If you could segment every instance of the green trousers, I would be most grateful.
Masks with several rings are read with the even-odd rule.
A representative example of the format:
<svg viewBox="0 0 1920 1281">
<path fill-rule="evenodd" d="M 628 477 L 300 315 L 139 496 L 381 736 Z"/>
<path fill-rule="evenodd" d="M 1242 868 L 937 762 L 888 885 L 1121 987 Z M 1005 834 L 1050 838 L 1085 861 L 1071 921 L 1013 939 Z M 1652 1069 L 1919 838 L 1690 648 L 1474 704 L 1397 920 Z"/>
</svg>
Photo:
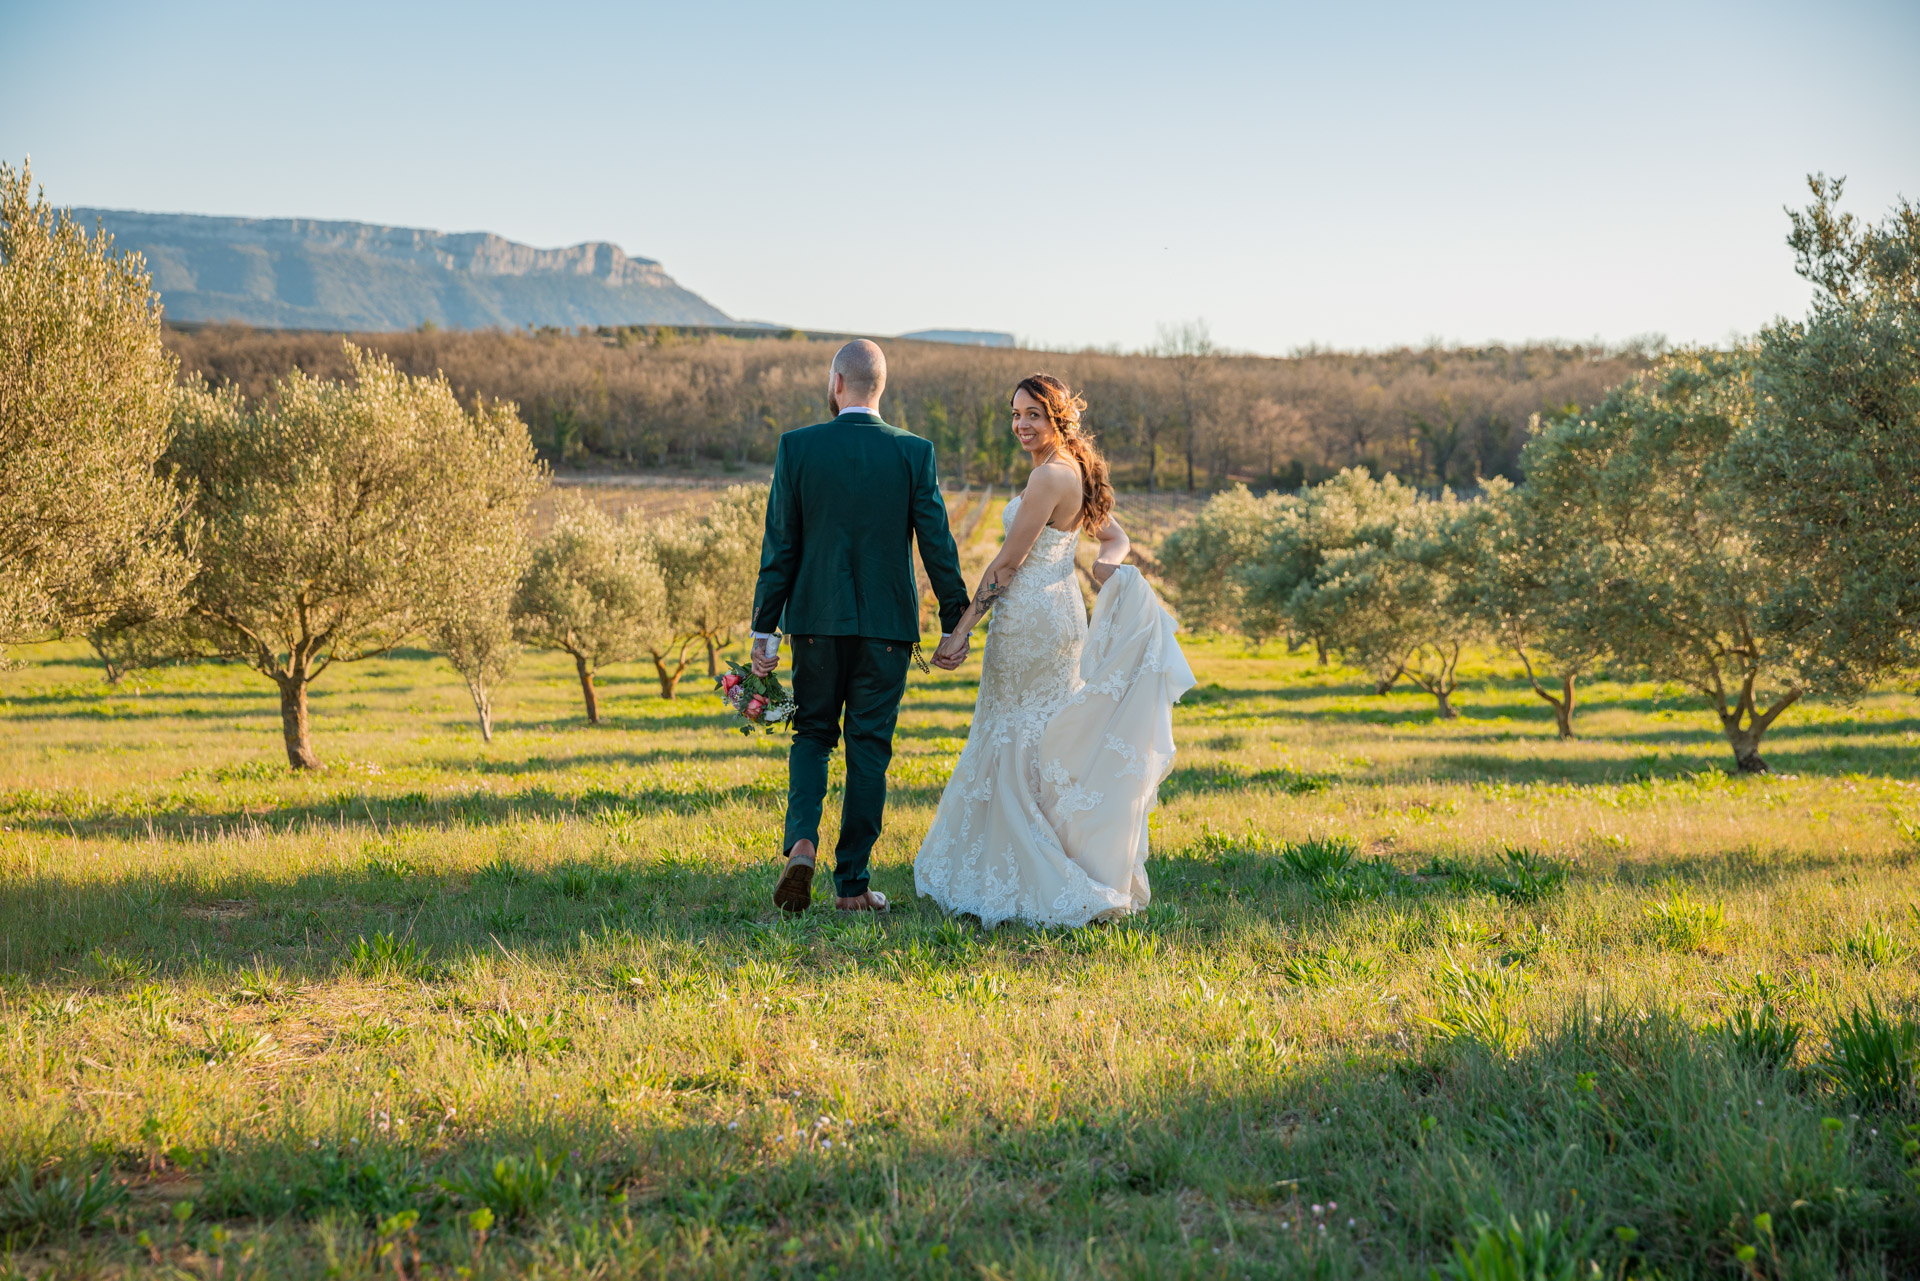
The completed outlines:
<svg viewBox="0 0 1920 1281">
<path fill-rule="evenodd" d="M 828 779 L 828 759 L 844 731 L 846 746 L 846 779 L 841 822 L 835 849 L 834 882 L 837 895 L 852 898 L 868 891 L 868 859 L 882 828 L 888 768 L 900 701 L 905 687 L 911 643 L 862 637 L 794 635 L 788 638 L 792 646 L 792 692 L 796 705 L 789 758 L 789 785 L 785 829 L 786 851 L 805 838 L 819 846 L 819 825 Z"/>
</svg>

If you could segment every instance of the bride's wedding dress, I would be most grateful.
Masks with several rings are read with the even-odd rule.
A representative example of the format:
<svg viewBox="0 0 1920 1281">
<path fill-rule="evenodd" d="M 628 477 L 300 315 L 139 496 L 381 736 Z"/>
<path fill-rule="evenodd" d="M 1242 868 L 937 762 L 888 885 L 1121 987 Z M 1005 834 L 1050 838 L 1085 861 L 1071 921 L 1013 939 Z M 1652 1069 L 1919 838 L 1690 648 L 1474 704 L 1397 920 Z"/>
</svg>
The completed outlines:
<svg viewBox="0 0 1920 1281">
<path fill-rule="evenodd" d="M 1046 526 L 991 614 L 977 702 L 969 736 L 914 865 L 916 889 L 950 912 L 975 913 L 989 928 L 1013 917 L 1034 924 L 1078 925 L 1144 908 L 1151 897 L 1146 871 L 1147 819 L 1174 756 L 1170 708 L 1195 681 L 1175 638 L 1176 623 L 1135 568 L 1120 565 L 1101 588 L 1089 623 L 1075 576 L 1076 534 Z M 1003 528 L 1011 527 L 1018 497 L 1003 512 Z"/>
</svg>

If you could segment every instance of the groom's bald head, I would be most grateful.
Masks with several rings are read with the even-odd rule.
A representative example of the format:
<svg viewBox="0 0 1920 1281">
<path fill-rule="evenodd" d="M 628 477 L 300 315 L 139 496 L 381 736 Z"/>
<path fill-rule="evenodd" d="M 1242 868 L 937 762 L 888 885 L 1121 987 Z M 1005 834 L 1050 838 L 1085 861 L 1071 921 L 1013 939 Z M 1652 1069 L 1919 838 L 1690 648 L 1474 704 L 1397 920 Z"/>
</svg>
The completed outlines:
<svg viewBox="0 0 1920 1281">
<path fill-rule="evenodd" d="M 859 405 L 876 406 L 886 382 L 886 364 L 883 352 L 876 343 L 864 339 L 856 339 L 845 344 L 837 353 L 833 361 L 830 381 L 841 405 Z"/>
</svg>

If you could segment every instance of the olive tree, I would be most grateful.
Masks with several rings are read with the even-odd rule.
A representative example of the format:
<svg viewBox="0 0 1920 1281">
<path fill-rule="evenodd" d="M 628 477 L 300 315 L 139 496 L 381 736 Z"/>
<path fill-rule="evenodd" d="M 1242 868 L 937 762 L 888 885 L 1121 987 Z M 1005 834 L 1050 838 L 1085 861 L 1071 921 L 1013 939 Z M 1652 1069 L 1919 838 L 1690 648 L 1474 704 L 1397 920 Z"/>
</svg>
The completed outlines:
<svg viewBox="0 0 1920 1281">
<path fill-rule="evenodd" d="M 493 742 L 493 696 L 516 664 L 520 651 L 509 614 L 510 594 L 497 599 L 479 598 L 468 602 L 468 609 L 449 611 L 433 623 L 432 635 L 435 642 L 464 681 L 473 701 L 483 742 Z"/>
<path fill-rule="evenodd" d="M 1280 512 L 1300 500 L 1273 494 L 1256 496 L 1241 484 L 1210 497 L 1192 522 L 1165 536 L 1156 553 L 1164 578 L 1172 588 L 1181 623 L 1192 629 L 1223 631 L 1240 629 L 1244 621 L 1247 568 L 1269 547 Z"/>
<path fill-rule="evenodd" d="M 1752 351 L 1681 351 L 1666 358 L 1648 375 L 1612 391 L 1593 411 L 1556 421 L 1532 438 L 1522 456 L 1530 502 L 1566 536 L 1560 545 L 1574 587 L 1559 599 L 1563 632 L 1593 639 L 1618 665 L 1692 687 L 1710 703 L 1742 772 L 1767 772 L 1760 741 L 1783 713 L 1809 691 L 1819 658 L 1820 628 L 1784 618 L 1774 607 L 1786 573 L 1755 541 L 1756 515 L 1730 465 L 1729 444 L 1752 418 Z"/>
<path fill-rule="evenodd" d="M 44 638 L 70 627 L 87 629 L 115 617 L 134 622 L 178 614 L 180 585 L 193 573 L 191 550 L 175 536 L 181 498 L 157 467 L 169 437 L 175 361 L 160 343 L 160 308 L 141 258 L 115 254 L 104 232 L 90 236 L 63 211 L 54 211 L 32 185 L 30 169 L 0 165 L 0 645 Z"/>
<path fill-rule="evenodd" d="M 1264 544 L 1240 572 L 1242 628 L 1252 637 L 1284 632 L 1312 641 L 1322 664 L 1337 642 L 1324 628 L 1328 621 L 1310 606 L 1317 580 L 1329 557 L 1352 547 L 1373 531 L 1390 528 L 1401 510 L 1416 502 L 1418 492 L 1391 476 L 1377 481 L 1363 468 L 1348 468 L 1317 486 L 1277 503 Z M 1396 662 L 1375 673 L 1378 693 L 1385 693 L 1402 673 Z"/>
<path fill-rule="evenodd" d="M 1592 587 L 1582 574 L 1587 562 L 1579 546 L 1580 534 L 1534 501 L 1536 491 L 1496 478 L 1484 482 L 1484 496 L 1467 506 L 1455 528 L 1455 576 L 1452 609 L 1478 620 L 1487 637 L 1520 660 L 1532 691 L 1552 708 L 1559 738 L 1573 739 L 1577 680 L 1597 663 L 1604 649 L 1598 637 L 1582 629 L 1579 612 L 1568 607 Z"/>
<path fill-rule="evenodd" d="M 1462 558 L 1458 551 L 1466 507 L 1448 490 L 1439 499 L 1427 499 L 1400 486 L 1401 493 L 1372 500 L 1375 516 L 1356 526 L 1351 544 L 1326 553 L 1315 573 L 1292 594 L 1287 609 L 1304 630 L 1326 638 L 1346 661 L 1375 673 L 1382 692 L 1403 675 L 1433 696 L 1442 719 L 1458 717 L 1451 699 L 1457 690 L 1459 659 L 1478 631 L 1471 615 L 1455 607 Z"/>
<path fill-rule="evenodd" d="M 317 766 L 309 725 L 308 687 L 331 666 L 385 653 L 445 615 L 445 600 L 486 575 L 508 528 L 517 528 L 542 477 L 527 432 L 510 405 L 491 404 L 464 410 L 445 380 L 408 377 L 385 359 L 348 345 L 351 381 L 320 380 L 295 371 L 277 383 L 270 398 L 251 408 L 236 391 L 189 386 L 179 393 L 175 435 L 166 457 L 194 495 L 190 527 L 204 562 L 188 591 L 192 640 L 196 651 L 246 663 L 278 686 L 287 756 L 296 770 Z"/>
<path fill-rule="evenodd" d="M 533 549 L 511 608 L 515 634 L 526 643 L 567 653 L 574 658 L 589 724 L 599 724 L 599 701 L 594 677 L 603 666 L 637 658 L 668 632 L 667 602 L 660 571 L 654 560 L 646 531 L 631 518 L 618 522 L 576 492 L 562 494 L 552 531 Z"/>
<path fill-rule="evenodd" d="M 657 531 L 654 544 L 677 636 L 705 647 L 708 675 L 717 677 L 717 652 L 731 645 L 750 620 L 769 490 L 766 486 L 735 485 L 723 492 L 700 520 L 691 523 L 669 522 Z M 666 679 L 663 652 L 654 658 L 661 676 L 663 697 L 672 698 L 674 682 Z"/>
<path fill-rule="evenodd" d="M 1920 663 L 1920 395 L 1920 205 L 1902 201 L 1879 226 L 1864 226 L 1837 209 L 1843 183 L 1810 178 L 1815 204 L 1790 216 L 1797 271 L 1817 288 L 1806 320 L 1778 323 L 1761 332 L 1755 367 L 1756 397 L 1752 422 L 1729 442 L 1728 478 L 1742 490 L 1752 512 L 1751 534 L 1786 578 L 1781 590 L 1764 606 L 1769 627 L 1798 635 L 1816 657 L 1813 674 L 1828 691 L 1855 695 L 1876 677 Z"/>
<path fill-rule="evenodd" d="M 432 638 L 467 685 L 475 709 L 483 742 L 491 743 L 493 735 L 493 696 L 516 664 L 521 648 L 515 637 L 511 612 L 515 594 L 529 559 L 524 520 L 517 518 L 496 522 L 484 551 L 466 561 L 467 575 L 462 581 L 443 585 L 431 629 Z"/>
</svg>

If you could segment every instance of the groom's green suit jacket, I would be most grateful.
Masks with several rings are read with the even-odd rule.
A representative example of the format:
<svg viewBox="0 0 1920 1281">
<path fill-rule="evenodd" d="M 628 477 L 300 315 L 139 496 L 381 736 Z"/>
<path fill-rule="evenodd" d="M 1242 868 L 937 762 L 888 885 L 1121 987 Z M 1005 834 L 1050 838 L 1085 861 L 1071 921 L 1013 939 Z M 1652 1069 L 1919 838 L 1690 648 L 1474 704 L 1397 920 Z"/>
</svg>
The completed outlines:
<svg viewBox="0 0 1920 1281">
<path fill-rule="evenodd" d="M 939 601 L 942 631 L 950 631 L 967 608 L 968 595 L 939 487 L 932 444 L 869 413 L 847 413 L 831 421 L 784 433 L 778 444 L 752 616 L 755 632 L 827 636 L 858 636 L 905 643 L 919 639 L 919 611 L 910 543 L 916 538 L 931 587 Z"/>
</svg>

